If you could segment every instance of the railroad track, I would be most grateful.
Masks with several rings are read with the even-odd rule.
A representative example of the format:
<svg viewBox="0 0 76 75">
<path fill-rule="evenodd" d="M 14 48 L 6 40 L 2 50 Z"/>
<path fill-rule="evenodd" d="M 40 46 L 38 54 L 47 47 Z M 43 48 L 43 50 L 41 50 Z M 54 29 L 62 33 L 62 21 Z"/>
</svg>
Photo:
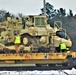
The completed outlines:
<svg viewBox="0 0 76 75">
<path fill-rule="evenodd" d="M 23 70 L 21 71 L 26 70 L 26 71 L 29 70 L 29 71 L 38 70 L 42 71 L 45 70 L 62 70 L 66 69 L 70 70 L 75 66 L 65 66 L 67 67 L 60 66 L 52 67 L 54 66 L 49 67 L 51 66 L 44 66 L 40 67 L 32 66 L 11 66 L 7 65 L 9 66 L 0 66 L 0 71 L 6 70 L 7 71 L 13 71 L 14 70 L 19 71 Z"/>
</svg>

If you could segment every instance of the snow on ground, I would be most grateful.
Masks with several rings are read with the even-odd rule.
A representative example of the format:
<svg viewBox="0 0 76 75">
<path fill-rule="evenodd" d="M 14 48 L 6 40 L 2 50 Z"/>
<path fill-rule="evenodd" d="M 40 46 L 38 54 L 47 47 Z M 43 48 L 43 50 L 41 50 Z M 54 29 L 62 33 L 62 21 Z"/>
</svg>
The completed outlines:
<svg viewBox="0 0 76 75">
<path fill-rule="evenodd" d="M 44 71 L 40 71 L 36 70 L 32 71 L 0 71 L 0 75 L 76 75 L 76 69 L 72 68 L 72 70 L 52 70 L 46 71 L 48 70 Z"/>
</svg>

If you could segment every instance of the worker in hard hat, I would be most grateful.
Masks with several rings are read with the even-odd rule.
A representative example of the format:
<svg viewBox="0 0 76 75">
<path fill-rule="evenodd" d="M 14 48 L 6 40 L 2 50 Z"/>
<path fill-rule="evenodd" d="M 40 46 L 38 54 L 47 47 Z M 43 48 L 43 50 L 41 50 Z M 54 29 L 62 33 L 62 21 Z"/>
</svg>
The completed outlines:
<svg viewBox="0 0 76 75">
<path fill-rule="evenodd" d="M 18 34 L 18 32 L 14 32 L 15 38 L 14 36 L 14 41 L 15 47 L 17 54 L 19 51 L 19 46 L 21 42 L 20 37 Z"/>
</svg>

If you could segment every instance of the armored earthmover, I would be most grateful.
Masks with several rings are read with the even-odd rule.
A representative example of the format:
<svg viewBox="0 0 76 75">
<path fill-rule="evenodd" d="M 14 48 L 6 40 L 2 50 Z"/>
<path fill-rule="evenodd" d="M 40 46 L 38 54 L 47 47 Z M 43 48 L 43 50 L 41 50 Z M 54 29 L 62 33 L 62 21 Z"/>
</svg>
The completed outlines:
<svg viewBox="0 0 76 75">
<path fill-rule="evenodd" d="M 5 21 L 4 22 L 0 22 L 0 67 L 14 67 L 12 66 L 16 67 L 20 67 L 18 66 L 24 67 L 25 65 L 25 67 L 29 65 L 30 64 L 34 64 L 39 67 L 43 66 L 43 64 L 46 64 L 46 66 L 50 66 L 50 69 L 52 65 L 55 69 L 58 65 L 58 67 L 62 65 L 62 69 L 64 66 L 71 67 L 76 67 L 76 52 L 72 52 L 72 50 L 70 53 L 64 52 L 65 53 L 59 52 L 59 44 L 62 42 L 64 42 L 67 46 L 69 49 L 72 45 L 72 42 L 70 38 L 66 33 L 66 30 L 62 28 L 62 22 L 60 21 L 55 21 L 54 24 L 53 28 L 50 24 L 47 23 L 47 17 L 43 15 L 31 15 L 33 16 L 29 15 L 31 16 L 24 16 L 22 20 L 18 18 L 9 18 Z M 15 31 L 18 32 L 18 33 L 21 37 L 20 52 L 18 53 L 15 52 L 15 48 L 13 43 L 14 33 Z"/>
<path fill-rule="evenodd" d="M 54 27 L 51 27 L 51 25 L 47 23 L 47 18 L 46 16 L 36 15 L 31 15 L 33 16 L 29 15 L 31 16 L 24 16 L 22 20 L 18 18 L 12 18 L 14 19 L 8 18 L 7 21 L 1 22 L 0 24 L 1 36 L 0 40 L 1 46 L 5 47 L 10 50 L 15 50 L 14 47 L 13 42 L 14 34 L 14 33 L 16 30 L 21 37 L 21 41 L 20 50 L 23 50 L 24 52 L 28 51 L 26 52 L 34 52 L 32 51 L 37 52 L 51 52 L 58 51 L 59 47 L 59 45 L 62 41 L 63 42 L 68 46 L 66 47 L 71 47 L 72 45 L 72 43 L 69 37 L 66 33 L 66 30 L 62 28 L 62 22 L 60 21 L 55 21 L 54 23 Z"/>
</svg>

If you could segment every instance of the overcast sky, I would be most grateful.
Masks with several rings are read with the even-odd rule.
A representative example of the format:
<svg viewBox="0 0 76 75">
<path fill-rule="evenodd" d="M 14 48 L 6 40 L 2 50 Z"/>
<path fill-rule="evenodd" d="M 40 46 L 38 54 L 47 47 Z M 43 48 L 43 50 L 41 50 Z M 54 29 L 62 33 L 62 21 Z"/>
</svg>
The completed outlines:
<svg viewBox="0 0 76 75">
<path fill-rule="evenodd" d="M 36 14 L 34 15 L 40 14 L 41 10 L 40 10 L 43 6 L 43 0 L 0 0 L 0 9 L 3 9 L 15 14 L 19 13 L 23 13 L 25 15 L 31 15 Z M 46 0 L 46 2 L 48 2 L 52 5 L 53 5 L 55 9 L 63 8 L 67 10 L 71 9 L 71 11 L 72 9 L 75 14 L 76 12 L 76 0 Z"/>
</svg>

